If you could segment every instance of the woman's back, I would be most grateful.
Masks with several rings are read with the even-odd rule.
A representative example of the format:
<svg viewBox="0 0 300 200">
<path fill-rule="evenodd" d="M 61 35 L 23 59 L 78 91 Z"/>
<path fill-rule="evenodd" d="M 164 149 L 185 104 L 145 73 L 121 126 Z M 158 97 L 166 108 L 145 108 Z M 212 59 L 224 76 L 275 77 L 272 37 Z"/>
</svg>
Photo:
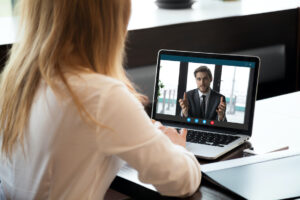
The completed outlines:
<svg viewBox="0 0 300 200">
<path fill-rule="evenodd" d="M 184 195 L 191 194 L 199 185 L 201 174 L 197 161 L 193 155 L 181 147 L 173 144 L 163 133 L 154 127 L 144 111 L 142 106 L 123 84 L 115 80 L 102 75 L 92 74 L 85 74 L 78 76 L 73 76 L 68 79 L 76 94 L 82 97 L 81 100 L 88 112 L 106 127 L 101 128 L 82 120 L 71 98 L 62 100 L 56 97 L 48 85 L 42 82 L 36 94 L 32 107 L 28 128 L 25 132 L 26 137 L 24 141 L 25 157 L 21 148 L 17 148 L 12 157 L 12 162 L 6 161 L 0 167 L 0 176 L 5 192 L 9 198 L 18 199 L 102 199 L 110 184 L 124 160 L 139 171 L 139 178 L 146 183 L 152 183 L 162 193 L 168 195 Z"/>
<path fill-rule="evenodd" d="M 57 98 L 49 86 L 42 82 L 37 92 L 32 106 L 28 129 L 25 131 L 26 139 L 24 140 L 25 156 L 21 147 L 18 147 L 12 157 L 12 162 L 6 161 L 2 161 L 0 168 L 0 176 L 6 191 L 13 195 L 13 199 L 35 198 L 42 199 L 57 199 L 57 197 L 69 199 L 75 199 L 98 198 L 104 194 L 110 183 L 111 176 L 114 176 L 121 164 L 120 160 L 113 157 L 107 157 L 101 150 L 101 130 L 96 131 L 94 127 L 82 120 L 71 98 L 62 101 Z M 74 91 L 84 97 L 82 101 L 87 110 L 96 115 L 103 103 L 107 103 L 104 97 L 113 87 L 122 87 L 120 83 L 104 76 L 92 74 L 87 74 L 80 77 L 75 77 L 71 78 L 70 84 L 74 87 Z"/>
</svg>

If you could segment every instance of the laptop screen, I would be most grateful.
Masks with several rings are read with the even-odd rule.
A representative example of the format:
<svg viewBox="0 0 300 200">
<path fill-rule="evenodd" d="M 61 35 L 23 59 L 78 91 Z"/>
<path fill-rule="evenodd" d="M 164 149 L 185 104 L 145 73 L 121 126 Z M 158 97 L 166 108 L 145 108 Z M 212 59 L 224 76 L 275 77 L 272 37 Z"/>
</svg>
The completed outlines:
<svg viewBox="0 0 300 200">
<path fill-rule="evenodd" d="M 202 128 L 220 130 L 236 131 L 237 133 L 251 135 L 252 128 L 257 85 L 259 61 L 257 57 L 203 53 L 173 51 L 167 50 L 160 50 L 158 57 L 154 98 L 153 101 L 152 118 L 180 127 L 195 128 Z"/>
</svg>

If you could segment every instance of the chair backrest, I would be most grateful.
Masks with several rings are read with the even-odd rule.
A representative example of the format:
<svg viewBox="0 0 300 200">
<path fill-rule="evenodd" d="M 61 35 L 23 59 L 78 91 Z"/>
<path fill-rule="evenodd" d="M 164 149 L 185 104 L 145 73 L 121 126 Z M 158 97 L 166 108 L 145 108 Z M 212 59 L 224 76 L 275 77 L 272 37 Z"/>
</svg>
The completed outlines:
<svg viewBox="0 0 300 200">
<path fill-rule="evenodd" d="M 6 45 L 0 45 L 0 72 L 2 71 L 7 60 L 8 56 L 8 52 L 10 49 L 12 45 L 10 44 Z"/>
</svg>

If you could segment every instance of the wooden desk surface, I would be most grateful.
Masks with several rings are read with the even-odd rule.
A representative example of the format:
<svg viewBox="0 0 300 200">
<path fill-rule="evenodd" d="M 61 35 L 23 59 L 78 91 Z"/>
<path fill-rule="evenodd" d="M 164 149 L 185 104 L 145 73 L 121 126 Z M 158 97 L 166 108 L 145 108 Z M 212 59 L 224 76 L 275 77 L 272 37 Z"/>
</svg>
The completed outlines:
<svg viewBox="0 0 300 200">
<path fill-rule="evenodd" d="M 214 162 L 222 160 L 225 160 L 243 157 L 243 150 L 252 146 L 262 151 L 272 149 L 272 147 L 276 148 L 282 146 L 288 145 L 290 150 L 300 150 L 300 103 L 300 92 L 297 92 L 289 94 L 263 100 L 257 101 L 255 111 L 255 116 L 253 128 L 253 134 L 249 142 L 226 154 Z M 168 199 L 170 198 L 163 197 L 154 192 L 140 186 L 120 178 L 116 178 L 112 184 L 111 188 L 134 198 L 153 199 Z M 236 195 L 213 184 L 203 179 L 201 185 L 198 191 L 192 196 L 184 199 L 194 200 L 197 199 L 235 199 L 240 198 Z M 209 161 L 198 159 L 201 164 L 209 163 L 207 162 Z"/>
</svg>

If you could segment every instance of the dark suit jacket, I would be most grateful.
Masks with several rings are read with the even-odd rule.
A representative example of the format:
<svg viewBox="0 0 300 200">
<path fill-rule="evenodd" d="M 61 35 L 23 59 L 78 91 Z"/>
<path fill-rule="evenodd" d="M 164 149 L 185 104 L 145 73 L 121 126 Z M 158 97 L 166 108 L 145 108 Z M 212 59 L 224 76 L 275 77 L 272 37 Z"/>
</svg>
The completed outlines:
<svg viewBox="0 0 300 200">
<path fill-rule="evenodd" d="M 220 98 L 223 97 L 225 101 L 225 96 L 224 96 L 213 90 L 211 90 L 210 96 L 208 100 L 208 103 L 205 118 L 203 119 L 214 120 L 218 120 L 218 116 L 216 111 L 218 106 L 220 103 Z M 195 90 L 191 90 L 186 93 L 189 105 L 188 116 L 198 118 L 200 118 L 201 114 L 200 104 L 200 100 L 199 96 L 198 89 L 193 89 Z M 225 122 L 226 120 L 226 114 L 225 116 Z"/>
</svg>

